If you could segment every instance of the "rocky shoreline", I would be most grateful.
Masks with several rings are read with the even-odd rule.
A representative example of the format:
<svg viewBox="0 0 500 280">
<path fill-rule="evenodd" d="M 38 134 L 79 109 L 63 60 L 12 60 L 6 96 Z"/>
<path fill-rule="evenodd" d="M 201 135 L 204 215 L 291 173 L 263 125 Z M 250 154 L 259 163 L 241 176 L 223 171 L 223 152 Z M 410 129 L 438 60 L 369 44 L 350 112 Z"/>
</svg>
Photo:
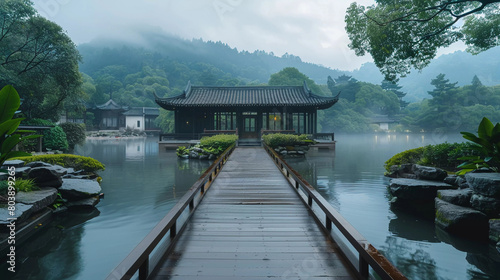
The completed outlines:
<svg viewBox="0 0 500 280">
<path fill-rule="evenodd" d="M 39 161 L 26 163 L 20 160 L 13 160 L 4 162 L 2 169 L 15 167 L 15 178 L 28 178 L 34 180 L 39 189 L 29 192 L 17 192 L 15 195 L 15 209 L 12 213 L 7 202 L 0 203 L 0 252 L 3 253 L 8 248 L 8 238 L 10 234 L 13 221 L 15 221 L 16 241 L 16 245 L 20 240 L 19 233 L 23 233 L 21 238 L 26 239 L 32 235 L 51 219 L 52 215 L 62 214 L 68 210 L 75 211 L 92 211 L 99 202 L 102 195 L 102 190 L 98 181 L 98 175 L 94 174 L 88 174 L 81 170 L 54 165 Z M 0 180 L 7 180 L 8 174 L 0 175 Z"/>
<path fill-rule="evenodd" d="M 388 176 L 392 178 L 388 189 L 391 195 L 391 206 L 400 209 L 423 215 L 427 217 L 433 217 L 437 226 L 451 234 L 482 240 L 487 239 L 500 250 L 500 173 L 468 173 L 464 176 L 449 175 L 442 169 L 411 164 L 391 167 L 391 172 Z"/>
</svg>

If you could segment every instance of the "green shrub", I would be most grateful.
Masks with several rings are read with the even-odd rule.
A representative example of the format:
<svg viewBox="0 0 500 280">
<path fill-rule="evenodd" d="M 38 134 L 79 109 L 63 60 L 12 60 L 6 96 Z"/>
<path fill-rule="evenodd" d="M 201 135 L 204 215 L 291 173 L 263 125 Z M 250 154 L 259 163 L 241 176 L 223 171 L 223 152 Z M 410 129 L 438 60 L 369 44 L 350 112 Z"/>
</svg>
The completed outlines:
<svg viewBox="0 0 500 280">
<path fill-rule="evenodd" d="M 34 179 L 25 179 L 17 178 L 14 185 L 16 192 L 21 192 L 19 191 L 26 192 L 30 192 L 35 190 L 39 190 L 34 181 Z M 7 195 L 8 191 L 9 184 L 8 181 L 0 181 L 0 195 Z"/>
<path fill-rule="evenodd" d="M 63 129 L 59 126 L 58 126 L 51 128 L 48 132 L 44 132 L 43 143 L 43 147 L 48 150 L 54 150 L 67 151 L 69 147 L 67 139 L 66 134 Z"/>
<path fill-rule="evenodd" d="M 30 192 L 35 190 L 39 190 L 34 181 L 34 179 L 16 179 L 15 186 L 17 192 L 21 191 L 24 192 Z"/>
<path fill-rule="evenodd" d="M 184 146 L 181 146 L 177 148 L 176 152 L 177 156 L 181 157 L 182 156 L 189 154 L 189 149 Z"/>
<path fill-rule="evenodd" d="M 390 167 L 394 165 L 398 166 L 404 164 L 411 163 L 415 164 L 419 162 L 423 157 L 424 147 L 420 147 L 418 148 L 412 149 L 399 153 L 395 155 L 385 162 L 385 167 L 387 171 L 390 171 Z"/>
<path fill-rule="evenodd" d="M 83 170 L 86 172 L 94 172 L 105 169 L 105 166 L 101 163 L 93 158 L 75 155 L 69 154 L 49 154 L 45 155 L 38 155 L 27 157 L 20 157 L 16 158 L 24 161 L 27 163 L 35 161 L 42 161 L 51 164 L 55 164 L 60 165 L 67 168 L 73 168 L 76 170 Z"/>
<path fill-rule="evenodd" d="M 73 150 L 75 146 L 79 144 L 83 144 L 85 141 L 86 136 L 85 131 L 86 133 L 85 125 L 83 124 L 71 123 L 64 123 L 60 125 L 64 132 L 65 132 L 67 141 L 68 142 L 68 146 L 70 150 Z"/>
<path fill-rule="evenodd" d="M 232 145 L 238 140 L 238 136 L 236 135 L 230 135 L 220 134 L 215 136 L 207 137 L 203 137 L 200 141 L 200 147 L 206 151 L 218 155 L 220 154 Z"/>
<path fill-rule="evenodd" d="M 385 162 L 385 167 L 388 172 L 392 165 L 399 165 L 408 163 L 436 167 L 451 171 L 455 171 L 462 162 L 459 158 L 466 156 L 472 156 L 477 155 L 477 152 L 472 149 L 473 144 L 469 143 L 449 143 L 445 142 L 445 143 L 434 145 L 427 145 L 427 146 L 409 150 L 397 154 Z"/>
<path fill-rule="evenodd" d="M 279 146 L 291 146 L 303 144 L 308 143 L 313 143 L 313 141 L 308 139 L 307 135 L 303 134 L 304 135 L 285 134 L 277 133 L 276 134 L 272 134 L 264 135 L 263 136 L 264 143 L 273 148 L 275 148 Z"/>
</svg>

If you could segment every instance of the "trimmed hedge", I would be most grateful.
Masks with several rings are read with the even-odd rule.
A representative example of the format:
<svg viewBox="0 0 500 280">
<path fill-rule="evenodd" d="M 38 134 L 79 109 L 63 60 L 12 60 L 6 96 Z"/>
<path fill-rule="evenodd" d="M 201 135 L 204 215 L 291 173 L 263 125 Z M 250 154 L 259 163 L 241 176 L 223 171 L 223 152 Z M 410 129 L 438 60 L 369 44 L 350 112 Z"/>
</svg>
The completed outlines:
<svg viewBox="0 0 500 280">
<path fill-rule="evenodd" d="M 66 137 L 68 144 L 70 150 L 73 150 L 75 146 L 76 145 L 85 143 L 86 136 L 85 132 L 86 132 L 85 124 L 69 123 L 70 122 L 66 123 L 63 123 L 59 126 L 62 128 L 66 135 Z"/>
<path fill-rule="evenodd" d="M 215 136 L 207 137 L 203 137 L 200 141 L 200 147 L 204 150 L 210 153 L 214 154 L 219 155 L 232 145 L 238 140 L 238 136 L 236 135 L 230 135 L 220 134 Z"/>
<path fill-rule="evenodd" d="M 307 135 L 303 134 L 301 135 L 287 134 L 275 133 L 277 134 L 273 134 L 263 135 L 262 137 L 264 141 L 264 143 L 268 145 L 269 147 L 274 148 L 281 146 L 291 146 L 304 144 L 309 143 L 307 144 L 312 144 L 313 142 L 312 140 L 308 139 Z"/>
<path fill-rule="evenodd" d="M 93 158 L 75 155 L 69 154 L 48 154 L 46 155 L 37 155 L 25 157 L 18 157 L 14 159 L 24 160 L 26 164 L 27 163 L 35 161 L 40 161 L 45 162 L 51 164 L 55 164 L 60 165 L 66 168 L 73 168 L 76 170 L 83 170 L 86 172 L 95 172 L 101 170 L 105 170 L 105 166 L 101 163 Z"/>
<path fill-rule="evenodd" d="M 467 142 L 463 143 L 449 143 L 445 142 L 445 143 L 434 145 L 429 145 L 405 151 L 397 154 L 385 162 L 385 167 L 388 172 L 391 166 L 405 164 L 409 163 L 442 168 L 449 171 L 454 171 L 458 170 L 457 166 L 464 162 L 458 159 L 461 157 L 479 155 L 478 152 L 471 149 L 473 144 Z"/>
</svg>

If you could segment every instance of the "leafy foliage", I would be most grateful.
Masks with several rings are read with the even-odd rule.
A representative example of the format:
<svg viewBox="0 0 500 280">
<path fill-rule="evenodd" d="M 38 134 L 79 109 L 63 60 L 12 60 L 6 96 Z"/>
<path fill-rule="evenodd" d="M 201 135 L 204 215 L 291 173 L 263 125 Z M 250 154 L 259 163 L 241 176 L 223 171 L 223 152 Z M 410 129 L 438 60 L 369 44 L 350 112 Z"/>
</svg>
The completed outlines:
<svg viewBox="0 0 500 280">
<path fill-rule="evenodd" d="M 14 147 L 23 141 L 39 137 L 38 135 L 22 136 L 22 133 L 27 133 L 30 131 L 19 131 L 17 130 L 23 118 L 13 118 L 20 105 L 20 98 L 16 90 L 11 86 L 6 86 L 0 90 L 0 166 L 7 160 L 17 156 L 22 156 L 31 155 L 24 152 L 14 151 Z M 4 170 L 0 170 L 0 172 L 5 172 Z"/>
<path fill-rule="evenodd" d="M 220 134 L 215 136 L 207 137 L 203 137 L 200 141 L 200 147 L 210 153 L 218 155 L 225 151 L 228 148 L 232 145 L 238 140 L 238 136 L 236 135 L 230 135 Z"/>
<path fill-rule="evenodd" d="M 44 132 L 43 143 L 43 147 L 48 150 L 54 150 L 67 151 L 69 147 L 65 132 L 64 131 L 60 126 L 56 126 L 52 128 L 47 132 Z"/>
<path fill-rule="evenodd" d="M 364 55 L 370 53 L 378 67 L 388 80 L 395 80 L 398 75 L 406 75 L 412 67 L 422 69 L 435 57 L 439 48 L 448 46 L 462 39 L 469 46 L 468 50 L 477 53 L 498 45 L 500 41 L 500 11 L 498 1 L 440 1 L 436 0 L 428 1 L 413 0 L 397 1 L 391 1 L 377 0 L 375 5 L 367 7 L 354 3 L 348 8 L 345 19 L 347 24 L 346 29 L 351 41 L 349 47 L 355 51 L 357 55 Z M 455 24 L 461 19 L 466 19 L 463 25 Z"/>
<path fill-rule="evenodd" d="M 437 145 L 428 145 L 426 146 L 408 150 L 397 154 L 385 162 L 385 167 L 387 171 L 390 171 L 390 167 L 394 165 L 410 164 L 418 164 L 427 166 L 438 167 L 446 170 L 453 171 L 458 170 L 458 166 L 463 162 L 460 158 L 467 156 L 477 155 L 477 151 L 474 151 L 473 146 L 469 143 L 449 143 L 445 142 Z"/>
<path fill-rule="evenodd" d="M 66 135 L 66 137 L 68 144 L 69 149 L 72 150 L 74 149 L 75 145 L 82 144 L 85 142 L 86 137 L 85 130 L 86 132 L 85 125 L 83 124 L 71 123 L 67 122 L 69 123 L 62 123 L 60 126 L 63 130 Z"/>
<path fill-rule="evenodd" d="M 176 153 L 177 156 L 180 157 L 184 156 L 189 154 L 189 150 L 188 148 L 184 146 L 181 146 L 177 148 Z"/>
<path fill-rule="evenodd" d="M 262 138 L 263 139 L 265 144 L 272 148 L 275 148 L 281 146 L 291 146 L 304 144 L 308 143 L 309 144 L 313 142 L 307 138 L 309 137 L 305 134 L 301 135 L 287 134 L 278 133 L 274 133 L 276 134 L 271 134 L 263 135 Z"/>
<path fill-rule="evenodd" d="M 15 158 L 25 161 L 27 163 L 35 161 L 40 161 L 45 162 L 51 164 L 55 164 L 60 165 L 67 168 L 73 168 L 76 170 L 83 170 L 86 172 L 94 172 L 105 169 L 105 166 L 101 163 L 93 158 L 75 155 L 69 154 L 47 154 L 45 155 L 37 155 L 29 157 L 19 157 Z"/>
<path fill-rule="evenodd" d="M 469 132 L 461 132 L 464 138 L 475 143 L 470 147 L 479 153 L 479 155 L 469 156 L 459 158 L 468 161 L 458 166 L 461 168 L 460 175 L 480 168 L 486 168 L 496 172 L 500 172 L 500 122 L 495 125 L 487 118 L 483 118 L 477 130 L 477 136 Z"/>
<path fill-rule="evenodd" d="M 30 0 L 8 0 L 0 2 L 0 61 L 0 87 L 12 83 L 22 94 L 23 102 L 21 106 L 22 112 L 29 118 L 43 117 L 48 119 L 57 120 L 65 102 L 73 104 L 81 104 L 82 94 L 80 90 L 81 80 L 78 64 L 80 57 L 75 45 L 60 26 L 38 15 Z"/>
</svg>

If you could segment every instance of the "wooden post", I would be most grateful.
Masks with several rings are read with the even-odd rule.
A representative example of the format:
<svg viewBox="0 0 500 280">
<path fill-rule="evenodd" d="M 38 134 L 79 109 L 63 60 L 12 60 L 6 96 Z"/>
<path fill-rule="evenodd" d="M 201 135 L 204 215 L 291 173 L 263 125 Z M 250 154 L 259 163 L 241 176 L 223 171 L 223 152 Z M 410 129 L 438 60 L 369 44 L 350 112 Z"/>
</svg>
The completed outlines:
<svg viewBox="0 0 500 280">
<path fill-rule="evenodd" d="M 174 222 L 174 223 L 170 229 L 170 237 L 171 239 L 175 238 L 177 232 L 176 231 L 176 222 Z"/>
<path fill-rule="evenodd" d="M 141 265 L 139 269 L 139 280 L 146 280 L 148 278 L 149 274 L 149 256 Z"/>
<path fill-rule="evenodd" d="M 362 277 L 362 279 L 369 279 L 369 267 L 368 263 L 360 254 L 359 257 L 359 272 Z"/>
</svg>

